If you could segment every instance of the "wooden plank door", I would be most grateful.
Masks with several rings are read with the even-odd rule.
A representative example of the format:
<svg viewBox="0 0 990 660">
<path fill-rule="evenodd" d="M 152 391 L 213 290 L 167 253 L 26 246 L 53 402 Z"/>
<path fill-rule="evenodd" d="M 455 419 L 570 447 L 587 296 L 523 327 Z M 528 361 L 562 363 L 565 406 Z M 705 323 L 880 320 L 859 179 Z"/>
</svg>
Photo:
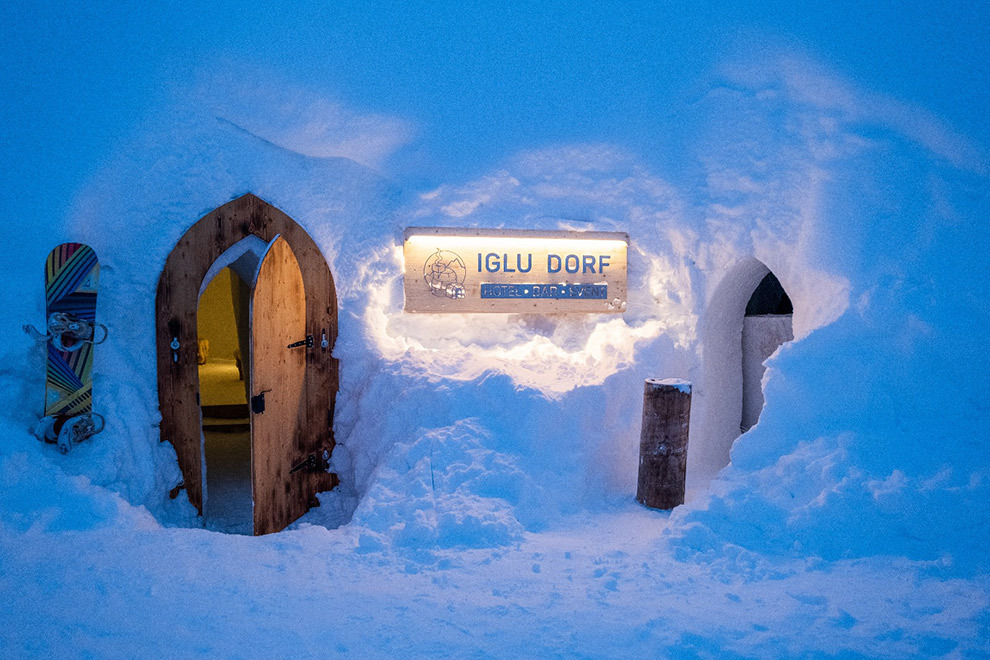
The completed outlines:
<svg viewBox="0 0 990 660">
<path fill-rule="evenodd" d="M 287 348 L 306 336 L 306 305 L 304 285 L 299 263 L 288 243 L 280 236 L 276 236 L 269 245 L 261 264 L 251 303 L 250 391 L 252 396 L 250 420 L 251 428 L 251 458 L 254 529 L 256 536 L 279 531 L 303 514 L 308 509 L 309 495 L 302 486 L 305 470 L 290 475 L 291 467 L 305 457 L 296 456 L 297 439 L 305 422 L 306 347 Z"/>
<path fill-rule="evenodd" d="M 315 337 L 315 347 L 306 351 L 306 392 L 307 422 L 297 440 L 297 452 L 301 457 L 333 451 L 334 443 L 332 432 L 334 398 L 338 388 L 338 362 L 331 353 L 337 336 L 337 299 L 333 279 L 322 252 L 306 231 L 280 210 L 252 194 L 248 193 L 206 214 L 181 237 L 167 259 L 159 280 L 156 302 L 156 341 L 161 440 L 173 444 L 184 480 L 170 494 L 175 498 L 183 485 L 191 503 L 202 513 L 202 493 L 205 470 L 201 432 L 199 382 L 196 354 L 198 295 L 204 278 L 212 264 L 236 242 L 253 235 L 267 242 L 279 233 L 287 241 L 298 261 L 305 285 L 308 334 Z M 336 475 L 319 470 L 311 471 L 302 470 L 292 475 L 301 479 L 308 494 L 307 503 L 313 506 L 318 504 L 314 493 L 331 490 L 338 482 Z"/>
</svg>

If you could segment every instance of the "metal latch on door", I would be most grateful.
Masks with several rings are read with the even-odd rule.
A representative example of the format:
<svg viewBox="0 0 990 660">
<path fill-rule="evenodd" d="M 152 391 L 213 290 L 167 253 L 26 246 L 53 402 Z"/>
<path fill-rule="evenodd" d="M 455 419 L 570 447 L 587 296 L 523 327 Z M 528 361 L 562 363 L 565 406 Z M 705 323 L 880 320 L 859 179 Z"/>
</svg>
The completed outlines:
<svg viewBox="0 0 990 660">
<path fill-rule="evenodd" d="M 290 474 L 305 469 L 308 471 L 315 471 L 326 470 L 328 466 L 330 456 L 328 451 L 325 448 L 322 455 L 322 462 L 317 458 L 315 454 L 309 454 L 307 458 L 297 464 L 290 469 Z"/>
<path fill-rule="evenodd" d="M 308 348 L 313 347 L 314 343 L 314 339 L 313 335 L 307 335 L 305 339 L 292 343 L 287 346 L 288 349 L 306 346 Z"/>
<path fill-rule="evenodd" d="M 305 339 L 287 345 L 288 349 L 302 347 L 313 348 L 315 341 L 313 335 L 307 335 Z M 329 342 L 326 336 L 326 331 L 323 330 L 320 345 L 322 350 L 326 350 L 329 346 Z"/>
<path fill-rule="evenodd" d="M 303 469 L 307 469 L 308 471 L 312 471 L 316 469 L 318 465 L 318 462 L 315 454 L 309 454 L 307 458 L 294 466 L 290 470 L 290 474 L 292 474 Z"/>
</svg>

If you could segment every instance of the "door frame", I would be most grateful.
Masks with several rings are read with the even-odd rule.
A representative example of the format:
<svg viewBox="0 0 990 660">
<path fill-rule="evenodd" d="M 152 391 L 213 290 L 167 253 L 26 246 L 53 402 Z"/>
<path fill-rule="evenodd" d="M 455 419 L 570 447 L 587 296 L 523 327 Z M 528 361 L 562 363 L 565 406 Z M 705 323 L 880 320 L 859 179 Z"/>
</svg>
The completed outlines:
<svg viewBox="0 0 990 660">
<path fill-rule="evenodd" d="M 314 346 L 306 350 L 305 411 L 300 417 L 291 454 L 286 460 L 313 453 L 319 456 L 334 449 L 333 418 L 335 397 L 339 386 L 339 364 L 331 353 L 337 337 L 337 299 L 333 279 L 322 252 L 306 231 L 283 212 L 254 195 L 248 193 L 206 214 L 182 236 L 167 259 L 159 280 L 156 298 L 156 342 L 159 406 L 161 414 L 160 440 L 171 442 L 175 449 L 188 499 L 202 515 L 204 466 L 203 462 L 197 349 L 197 313 L 201 284 L 212 264 L 233 244 L 252 234 L 268 242 L 281 233 L 298 260 L 305 288 L 307 334 L 314 335 Z M 321 471 L 306 471 L 299 475 L 300 497 L 306 498 L 308 506 L 317 504 L 315 493 L 332 489 L 338 482 L 337 476 Z M 172 348 L 174 338 L 178 340 L 178 350 Z"/>
</svg>

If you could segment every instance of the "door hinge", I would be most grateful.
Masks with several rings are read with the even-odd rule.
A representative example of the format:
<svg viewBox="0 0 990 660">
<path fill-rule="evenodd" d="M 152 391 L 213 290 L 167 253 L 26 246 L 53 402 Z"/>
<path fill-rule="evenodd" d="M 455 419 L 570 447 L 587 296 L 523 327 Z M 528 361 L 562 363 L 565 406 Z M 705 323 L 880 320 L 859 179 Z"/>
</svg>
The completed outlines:
<svg viewBox="0 0 990 660">
<path fill-rule="evenodd" d="M 286 348 L 295 348 L 304 346 L 308 348 L 313 347 L 314 343 L 314 339 L 313 335 L 307 335 L 305 339 L 289 344 Z"/>
</svg>

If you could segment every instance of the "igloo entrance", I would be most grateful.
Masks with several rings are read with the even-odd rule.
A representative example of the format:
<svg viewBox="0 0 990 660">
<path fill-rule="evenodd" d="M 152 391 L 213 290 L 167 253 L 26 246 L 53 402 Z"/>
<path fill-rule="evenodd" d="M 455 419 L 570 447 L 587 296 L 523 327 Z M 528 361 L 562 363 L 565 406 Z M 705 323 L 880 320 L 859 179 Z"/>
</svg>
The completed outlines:
<svg viewBox="0 0 990 660">
<path fill-rule="evenodd" d="M 793 339 L 793 309 L 791 301 L 773 273 L 769 272 L 754 291 L 747 305 L 743 320 L 742 337 L 742 410 L 740 426 L 740 433 L 745 433 L 758 422 L 764 406 L 762 379 L 765 371 L 764 362 L 784 343 Z"/>
<path fill-rule="evenodd" d="M 702 378 L 704 402 L 703 418 L 689 445 L 688 469 L 689 489 L 694 490 L 706 487 L 715 474 L 729 463 L 731 446 L 735 439 L 757 423 L 763 408 L 762 379 L 765 371 L 764 362 L 783 343 L 793 339 L 791 302 L 778 279 L 760 260 L 752 258 L 741 262 L 723 278 L 711 298 L 702 328 L 703 354 Z"/>
<path fill-rule="evenodd" d="M 203 492 L 203 515 L 207 527 L 219 531 L 250 534 L 253 530 L 252 507 L 251 434 L 249 408 L 250 360 L 242 358 L 250 354 L 250 304 L 259 265 L 269 246 L 264 241 L 253 235 L 243 239 L 224 252 L 209 270 L 201 287 L 197 316 L 199 378 L 205 476 Z"/>
<path fill-rule="evenodd" d="M 201 295 L 227 266 L 250 289 L 246 297 L 231 290 L 231 299 L 249 300 L 249 311 L 229 313 L 245 376 L 250 455 L 251 524 L 247 530 L 259 535 L 279 531 L 317 503 L 314 494 L 334 488 L 338 478 L 324 469 L 333 447 L 333 405 L 338 383 L 337 362 L 331 354 L 337 331 L 336 297 L 332 278 L 322 253 L 307 233 L 284 213 L 249 193 L 206 215 L 183 236 L 167 260 L 159 282 L 156 311 L 161 438 L 174 445 L 189 501 L 203 514 L 208 476 L 203 421 L 212 405 L 228 405 L 213 399 L 219 391 L 201 381 L 198 319 Z M 222 389 L 236 398 L 229 405 L 242 405 L 235 384 L 226 383 Z M 223 336 L 222 343 L 230 343 L 230 327 Z"/>
</svg>

